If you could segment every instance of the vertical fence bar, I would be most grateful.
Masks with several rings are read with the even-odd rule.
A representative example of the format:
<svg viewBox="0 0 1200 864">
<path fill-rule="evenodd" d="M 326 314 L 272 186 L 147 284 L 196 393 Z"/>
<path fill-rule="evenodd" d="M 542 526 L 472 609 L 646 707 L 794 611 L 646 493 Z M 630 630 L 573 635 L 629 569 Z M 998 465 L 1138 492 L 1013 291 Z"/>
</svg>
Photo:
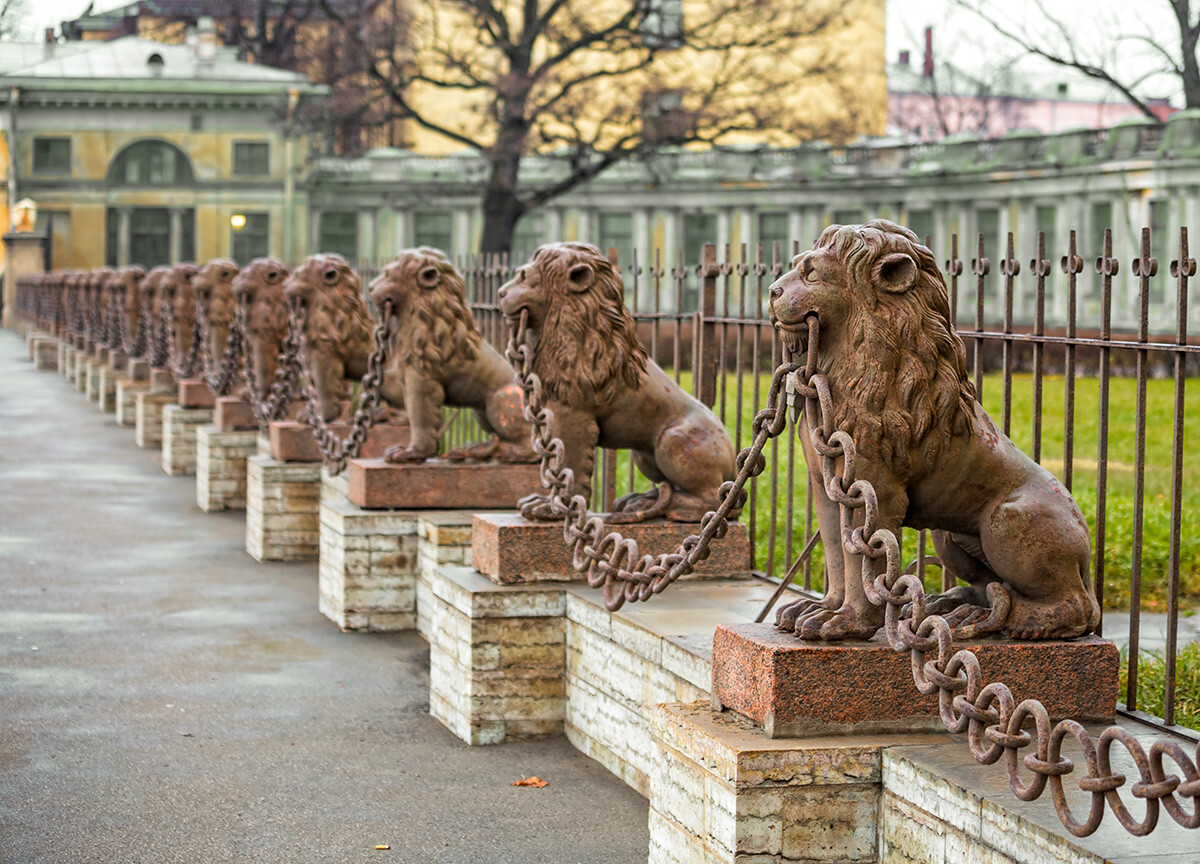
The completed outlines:
<svg viewBox="0 0 1200 864">
<path fill-rule="evenodd" d="M 1063 482 L 1069 492 L 1073 485 L 1073 471 L 1076 369 L 1076 347 L 1072 340 L 1076 339 L 1077 303 L 1077 278 L 1083 267 L 1082 257 L 1077 254 L 1075 230 L 1070 230 L 1068 252 L 1061 260 L 1060 267 L 1067 276 L 1067 315 L 1064 378 L 1064 429 Z"/>
<path fill-rule="evenodd" d="M 948 290 L 950 303 L 950 325 L 957 333 L 957 312 L 958 280 L 964 270 L 963 261 L 958 257 L 959 237 L 957 233 L 950 236 L 950 256 L 946 261 L 946 272 L 949 282 Z M 942 590 L 946 591 L 954 587 L 954 580 L 947 568 L 942 567 Z"/>
<path fill-rule="evenodd" d="M 1141 255 L 1132 261 L 1132 273 L 1139 278 L 1139 294 L 1138 347 L 1136 355 L 1136 396 L 1133 540 L 1130 595 L 1129 666 L 1126 705 L 1131 711 L 1137 707 L 1137 677 L 1139 656 L 1142 546 L 1144 533 L 1145 450 L 1148 351 L 1144 346 L 1148 342 L 1149 288 L 1150 278 L 1157 273 L 1157 260 L 1151 257 L 1150 229 L 1144 227 L 1141 238 Z"/>
<path fill-rule="evenodd" d="M 971 260 L 972 272 L 976 278 L 976 290 L 975 303 L 976 307 L 974 349 L 974 366 L 973 375 L 977 398 L 981 403 L 983 398 L 982 385 L 983 363 L 982 353 L 984 340 L 982 334 L 984 323 L 984 299 L 985 277 L 990 273 L 990 260 L 984 256 L 984 237 L 981 232 L 977 237 L 977 256 Z"/>
<path fill-rule="evenodd" d="M 716 316 L 717 279 L 722 273 L 722 267 L 716 262 L 716 244 L 704 244 L 699 268 L 700 292 L 694 336 L 698 346 L 695 352 L 696 364 L 693 369 L 697 396 L 703 404 L 711 408 L 715 406 L 716 396 L 717 361 Z"/>
<path fill-rule="evenodd" d="M 682 338 L 681 327 L 684 316 L 684 312 L 682 308 L 683 287 L 687 274 L 685 267 L 682 246 L 678 251 L 678 261 L 673 273 L 675 292 L 675 309 L 676 317 L 673 329 L 673 357 L 674 377 L 677 384 L 681 382 L 681 342 Z M 693 374 L 693 386 L 696 378 Z"/>
<path fill-rule="evenodd" d="M 1045 257 L 1045 234 L 1039 230 L 1038 235 L 1036 256 L 1031 262 L 1030 270 L 1035 279 L 1035 313 L 1034 334 L 1036 338 L 1033 345 L 1033 401 L 1032 457 L 1035 462 L 1041 463 L 1042 434 L 1043 383 L 1044 343 L 1040 340 L 1044 333 L 1045 309 L 1045 280 L 1050 272 L 1050 263 Z"/>
<path fill-rule="evenodd" d="M 1012 363 L 1013 359 L 1013 343 L 1011 338 L 1013 331 L 1013 308 L 1014 280 L 1020 271 L 1020 265 L 1014 255 L 1014 232 L 1008 232 L 1005 258 L 1001 262 L 1001 272 L 1004 277 L 1004 305 L 1003 332 L 1006 337 L 1002 343 L 1003 392 L 1002 413 L 1002 425 L 1005 436 L 1011 436 Z"/>
<path fill-rule="evenodd" d="M 1099 396 L 1095 544 L 1094 589 L 1099 605 L 1103 609 L 1104 594 L 1108 452 L 1109 394 L 1110 387 L 1112 286 L 1113 277 L 1119 273 L 1119 261 L 1112 257 L 1112 243 L 1111 228 L 1105 228 L 1103 240 L 1103 255 L 1096 260 L 1096 272 L 1101 275 L 1101 345 L 1099 351 Z M 1102 633 L 1102 622 L 1097 634 Z"/>
<path fill-rule="evenodd" d="M 1171 275 L 1176 281 L 1176 349 L 1174 353 L 1174 404 L 1173 423 L 1171 515 L 1168 584 L 1168 610 L 1166 648 L 1164 657 L 1166 674 L 1164 697 L 1163 717 L 1167 724 L 1174 724 L 1179 604 L 1180 553 L 1182 522 L 1182 499 L 1186 366 L 1186 355 L 1182 348 L 1187 342 L 1188 279 L 1196 274 L 1196 262 L 1189 255 L 1187 227 L 1180 229 L 1178 258 L 1171 263 Z"/>
</svg>

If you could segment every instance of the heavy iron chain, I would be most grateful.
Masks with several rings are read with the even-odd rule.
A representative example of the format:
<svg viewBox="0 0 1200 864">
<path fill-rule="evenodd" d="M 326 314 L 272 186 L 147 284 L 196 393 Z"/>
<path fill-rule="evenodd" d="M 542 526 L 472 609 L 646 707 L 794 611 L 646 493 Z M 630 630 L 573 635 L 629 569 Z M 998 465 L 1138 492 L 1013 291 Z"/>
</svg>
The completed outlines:
<svg viewBox="0 0 1200 864">
<path fill-rule="evenodd" d="M 142 359 L 146 353 L 147 347 L 149 323 L 147 314 L 139 314 L 138 324 L 132 343 L 128 338 L 129 329 L 128 320 L 128 309 L 123 302 L 121 315 L 122 323 L 122 347 L 125 354 L 133 359 Z"/>
<path fill-rule="evenodd" d="M 925 589 L 918 575 L 901 572 L 901 545 L 894 531 L 877 527 L 878 499 L 872 483 L 855 477 L 855 441 L 834 426 L 831 393 L 826 378 L 816 371 L 819 320 L 810 315 L 807 365 L 783 364 L 774 373 L 767 408 L 754 416 L 754 443 L 738 455 L 738 478 L 721 487 L 721 505 L 703 518 L 701 535 L 688 537 L 674 554 L 642 557 L 633 572 L 623 569 L 620 562 L 637 560 L 637 545 L 614 532 L 605 536 L 603 521 L 587 515 L 585 499 L 577 494 L 568 505 L 561 497 L 573 478 L 563 464 L 562 440 L 549 438 L 550 412 L 542 406 L 540 381 L 531 371 L 535 341 L 523 311 L 508 348 L 527 396 L 526 417 L 535 427 L 534 447 L 541 454 L 543 482 L 551 490 L 552 509 L 564 516 L 564 540 L 574 546 L 573 565 L 595 587 L 604 583 L 606 607 L 614 611 L 626 599 L 645 599 L 691 569 L 688 562 L 703 559 L 708 541 L 722 533 L 732 500 L 744 497 L 744 482 L 764 469 L 762 449 L 786 425 L 786 404 L 778 398 L 785 385 L 804 400 L 803 422 L 815 450 L 822 458 L 822 478 L 828 495 L 839 505 L 844 548 L 862 558 L 861 578 L 868 601 L 886 609 L 884 630 L 889 646 L 898 653 L 910 652 L 914 684 L 923 695 L 938 694 L 940 718 L 948 733 L 966 733 L 971 754 L 979 764 L 990 765 L 1004 758 L 1011 790 L 1021 801 L 1037 800 L 1049 784 L 1055 810 L 1063 826 L 1076 837 L 1089 836 L 1099 828 L 1107 805 L 1124 829 L 1135 836 L 1148 836 L 1157 825 L 1160 805 L 1181 827 L 1200 828 L 1200 745 L 1191 757 L 1176 740 L 1155 740 L 1147 751 L 1130 731 L 1112 725 L 1093 738 L 1081 723 L 1067 718 L 1053 725 L 1045 705 L 1031 698 L 1017 703 L 1010 688 L 1000 681 L 984 685 L 981 664 L 973 650 L 953 647 L 955 632 L 944 616 L 927 614 Z M 1083 751 L 1087 774 L 1077 780 L 1078 789 L 1092 796 L 1087 818 L 1080 822 L 1071 810 L 1062 779 L 1076 768 L 1060 751 L 1069 736 Z M 1139 774 L 1129 793 L 1146 802 L 1143 820 L 1134 819 L 1118 791 L 1128 779 L 1112 769 L 1112 745 L 1124 746 Z M 993 609 L 990 621 L 972 628 L 974 635 L 992 628 L 1008 614 L 1007 591 L 988 590 Z M 853 510 L 864 509 L 863 524 L 854 528 Z M 1164 760 L 1170 759 L 1182 775 L 1167 772 Z M 1020 763 L 1032 774 L 1027 783 L 1019 774 Z M 1020 758 L 1020 750 L 1033 745 L 1035 750 Z M 837 459 L 844 461 L 840 477 L 836 469 Z M 1181 802 L 1191 798 L 1191 813 Z M 623 581 L 623 591 L 611 587 Z"/>
<path fill-rule="evenodd" d="M 383 372 L 392 340 L 395 319 L 391 300 L 385 299 L 380 310 L 381 319 L 374 332 L 374 348 L 367 361 L 367 370 L 362 379 L 358 403 L 350 433 L 344 439 L 331 429 L 322 415 L 315 388 L 310 379 L 306 381 L 302 392 L 308 403 L 306 410 L 301 414 L 301 419 L 311 427 L 326 466 L 332 476 L 338 476 L 343 472 L 348 461 L 358 456 L 368 433 L 374 423 L 383 400 L 382 393 Z M 289 327 L 297 336 L 302 352 L 306 354 L 306 327 L 307 309 L 301 300 L 297 299 L 290 304 Z M 304 371 L 298 365 L 296 375 L 304 376 Z"/>
<path fill-rule="evenodd" d="M 532 371 L 537 336 L 528 326 L 528 312 L 523 310 L 513 329 L 506 352 L 514 366 L 525 395 L 524 416 L 533 426 L 533 449 L 541 458 L 542 483 L 550 492 L 548 502 L 555 516 L 563 519 L 563 539 L 572 549 L 572 566 L 594 588 L 603 587 L 605 607 L 614 612 L 626 601 L 645 601 L 688 573 L 709 556 L 710 541 L 726 536 L 729 521 L 737 516 L 746 501 L 745 483 L 766 469 L 762 452 L 767 442 L 781 433 L 786 426 L 786 400 L 780 398 L 787 376 L 799 367 L 784 363 L 776 370 L 769 391 L 767 408 L 754 415 L 753 444 L 738 454 L 736 478 L 721 485 L 717 510 L 705 514 L 700 523 L 700 533 L 687 536 L 674 551 L 656 556 L 640 555 L 636 541 L 609 529 L 602 519 L 589 513 L 586 499 L 577 493 L 568 502 L 564 497 L 573 484 L 573 471 L 565 466 L 565 451 L 561 440 L 550 436 L 552 412 L 544 406 L 540 378 Z"/>
<path fill-rule="evenodd" d="M 170 304 L 163 302 L 160 309 L 157 324 L 151 328 L 148 341 L 149 356 L 148 360 L 151 367 L 156 368 L 164 368 L 169 360 L 170 338 L 172 320 Z"/>
<path fill-rule="evenodd" d="M 289 320 L 289 327 L 282 342 L 270 390 L 263 395 L 258 392 L 253 372 L 251 358 L 247 355 L 242 366 L 243 377 L 246 384 L 250 403 L 261 433 L 265 432 L 269 423 L 284 416 L 295 389 L 299 367 L 298 357 L 300 342 Z M 239 296 L 234 325 L 245 334 L 249 315 L 248 298 Z M 248 340 L 243 339 L 243 353 L 250 348 Z"/>
<path fill-rule="evenodd" d="M 126 338 L 126 333 L 124 311 L 124 304 L 118 300 L 118 292 L 109 291 L 108 338 L 106 343 L 109 348 L 115 351 L 122 351 Z"/>
<path fill-rule="evenodd" d="M 217 397 L 227 396 L 231 390 L 238 374 L 244 339 L 244 331 L 236 311 L 234 316 L 219 369 L 214 373 L 213 365 L 214 359 L 211 354 L 211 297 L 203 292 L 197 292 L 196 305 L 196 322 L 200 329 L 199 364 L 204 380 Z"/>
<path fill-rule="evenodd" d="M 171 317 L 171 325 L 169 329 L 167 355 L 169 368 L 176 380 L 183 380 L 192 377 L 198 368 L 202 329 L 199 315 L 194 313 L 192 336 L 187 355 L 182 361 L 177 360 L 179 347 L 176 343 L 174 313 Z"/>
</svg>

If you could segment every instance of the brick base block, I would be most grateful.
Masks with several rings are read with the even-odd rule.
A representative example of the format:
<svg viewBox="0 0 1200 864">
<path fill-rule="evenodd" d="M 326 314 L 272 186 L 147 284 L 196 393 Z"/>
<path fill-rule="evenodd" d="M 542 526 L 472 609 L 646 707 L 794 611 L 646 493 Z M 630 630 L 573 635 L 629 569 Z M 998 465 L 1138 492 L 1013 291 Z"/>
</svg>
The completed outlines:
<svg viewBox="0 0 1200 864">
<path fill-rule="evenodd" d="M 154 394 L 147 390 L 138 390 L 135 395 L 136 404 L 135 411 L 135 440 L 138 446 L 144 448 L 160 448 L 163 440 L 163 412 L 166 406 L 175 404 L 175 394 Z"/>
<path fill-rule="evenodd" d="M 225 510 L 242 510 L 246 508 L 247 483 L 246 459 L 255 453 L 257 434 L 253 431 L 219 431 L 213 424 L 199 427 L 196 433 L 196 494 L 198 506 L 206 512 Z"/>
<path fill-rule="evenodd" d="M 143 381 L 135 381 L 125 378 L 116 380 L 115 390 L 114 405 L 118 425 L 132 427 L 136 427 L 136 420 L 137 394 L 147 392 L 147 384 Z"/>
<path fill-rule="evenodd" d="M 247 457 L 246 552 L 259 561 L 296 561 L 317 559 L 319 537 L 320 463 L 283 463 L 261 455 Z"/>
<path fill-rule="evenodd" d="M 893 651 L 885 642 L 806 643 L 767 624 L 732 624 L 718 627 L 713 641 L 713 704 L 734 710 L 762 726 L 768 737 L 834 734 L 861 734 L 897 730 L 940 729 L 937 694 L 922 695 L 913 684 L 910 656 Z M 1019 701 L 1031 697 L 1040 700 L 1054 718 L 1070 717 L 1082 722 L 1111 720 L 1115 711 L 1120 653 L 1111 642 L 1092 636 L 1069 641 L 1021 642 L 984 640 L 963 644 L 979 657 L 985 682 L 1004 681 Z"/>
<path fill-rule="evenodd" d="M 211 423 L 213 410 L 206 408 L 186 408 L 178 404 L 165 406 L 163 410 L 162 436 L 162 467 L 164 472 L 171 476 L 190 476 L 195 474 L 197 461 L 196 449 L 197 431 L 201 426 Z"/>
</svg>

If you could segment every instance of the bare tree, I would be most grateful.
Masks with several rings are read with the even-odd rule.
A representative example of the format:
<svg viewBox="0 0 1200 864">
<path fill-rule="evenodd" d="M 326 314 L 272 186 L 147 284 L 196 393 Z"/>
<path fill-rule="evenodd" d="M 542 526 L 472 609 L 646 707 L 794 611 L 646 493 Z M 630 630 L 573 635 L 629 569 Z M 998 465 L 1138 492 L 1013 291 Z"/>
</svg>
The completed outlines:
<svg viewBox="0 0 1200 864">
<path fill-rule="evenodd" d="M 27 0 L 0 0 L 0 39 L 12 39 L 21 35 L 27 12 Z"/>
<path fill-rule="evenodd" d="M 1146 83 L 1165 74 L 1177 81 L 1183 91 L 1186 107 L 1200 107 L 1200 66 L 1197 59 L 1197 44 L 1200 39 L 1200 9 L 1193 10 L 1191 0 L 1154 0 L 1149 10 L 1161 12 L 1166 32 L 1140 17 L 1139 11 L 1123 7 L 1119 17 L 1106 18 L 1096 9 L 1089 10 L 1088 19 L 1102 22 L 1097 34 L 1087 36 L 1082 33 L 1080 16 L 1071 16 L 1051 9 L 1043 0 L 1029 0 L 1036 13 L 1020 15 L 1020 20 L 1004 16 L 1004 4 L 988 3 L 984 0 L 953 0 L 956 6 L 973 12 L 1022 51 L 1055 65 L 1071 69 L 1091 79 L 1107 84 L 1149 118 L 1161 122 L 1162 118 L 1143 92 Z"/>
<path fill-rule="evenodd" d="M 371 79 L 397 116 L 459 145 L 478 150 L 490 165 L 483 196 L 483 251 L 508 251 L 518 218 L 622 161 L 643 156 L 665 146 L 753 141 L 785 144 L 815 137 L 846 141 L 864 128 L 866 112 L 880 108 L 870 97 L 870 76 L 877 73 L 881 97 L 883 69 L 865 66 L 851 33 L 872 4 L 856 0 L 714 0 L 685 6 L 678 0 L 629 0 L 609 4 L 579 0 L 435 0 L 402 6 L 399 0 L 376 1 L 360 26 L 330 0 L 320 0 L 324 9 L 358 44 Z M 550 151 L 566 154 L 564 169 L 551 180 L 535 185 L 520 177 L 521 159 L 528 154 Z"/>
</svg>

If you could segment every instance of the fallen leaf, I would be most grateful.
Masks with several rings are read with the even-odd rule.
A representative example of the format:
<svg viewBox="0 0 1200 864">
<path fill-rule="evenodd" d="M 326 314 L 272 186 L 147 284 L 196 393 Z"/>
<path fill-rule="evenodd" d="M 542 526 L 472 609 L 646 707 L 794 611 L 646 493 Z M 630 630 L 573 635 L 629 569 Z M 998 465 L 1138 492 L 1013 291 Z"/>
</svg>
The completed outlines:
<svg viewBox="0 0 1200 864">
<path fill-rule="evenodd" d="M 378 844 L 373 847 L 377 850 L 390 850 L 390 845 L 384 844 Z"/>
<path fill-rule="evenodd" d="M 547 786 L 548 782 L 541 779 L 535 776 L 531 777 L 526 777 L 522 774 L 522 780 L 511 783 L 512 786 L 541 788 Z"/>
</svg>

